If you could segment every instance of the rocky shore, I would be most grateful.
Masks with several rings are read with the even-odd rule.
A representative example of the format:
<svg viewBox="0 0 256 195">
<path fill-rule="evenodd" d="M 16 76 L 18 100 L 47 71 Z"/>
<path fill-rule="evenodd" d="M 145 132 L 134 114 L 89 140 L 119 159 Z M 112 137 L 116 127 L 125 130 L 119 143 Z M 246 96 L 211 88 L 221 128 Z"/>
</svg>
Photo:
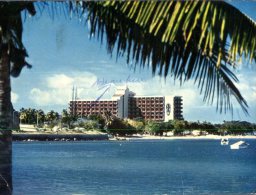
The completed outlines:
<svg viewBox="0 0 256 195">
<path fill-rule="evenodd" d="M 100 140 L 108 140 L 109 138 L 107 134 L 34 134 L 24 133 L 22 134 L 13 134 L 12 138 L 14 142 L 15 141 L 83 141 Z"/>
</svg>

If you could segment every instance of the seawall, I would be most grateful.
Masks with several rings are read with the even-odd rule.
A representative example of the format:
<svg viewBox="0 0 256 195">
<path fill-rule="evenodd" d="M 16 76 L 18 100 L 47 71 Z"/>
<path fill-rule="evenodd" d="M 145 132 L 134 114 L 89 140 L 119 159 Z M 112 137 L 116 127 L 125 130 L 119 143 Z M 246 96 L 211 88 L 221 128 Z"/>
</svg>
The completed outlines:
<svg viewBox="0 0 256 195">
<path fill-rule="evenodd" d="M 12 138 L 14 142 L 15 141 L 33 140 L 42 141 L 77 141 L 82 140 L 86 141 L 91 140 L 107 140 L 109 139 L 107 134 L 98 134 L 94 135 L 82 134 L 13 134 Z"/>
</svg>

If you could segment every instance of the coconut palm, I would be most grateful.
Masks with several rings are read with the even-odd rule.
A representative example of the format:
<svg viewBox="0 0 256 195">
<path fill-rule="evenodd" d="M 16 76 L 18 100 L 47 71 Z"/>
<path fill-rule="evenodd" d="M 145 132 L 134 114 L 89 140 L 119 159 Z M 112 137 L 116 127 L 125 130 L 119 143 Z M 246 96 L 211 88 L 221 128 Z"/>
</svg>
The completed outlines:
<svg viewBox="0 0 256 195">
<path fill-rule="evenodd" d="M 39 109 L 38 111 L 37 109 L 35 115 L 36 113 L 36 124 L 40 126 L 42 125 L 45 119 L 45 114 L 43 110 Z"/>
<path fill-rule="evenodd" d="M 55 122 L 59 119 L 59 114 L 56 112 L 52 110 L 46 114 L 45 119 L 49 124 L 53 124 Z"/>
<path fill-rule="evenodd" d="M 21 108 L 19 114 L 21 123 L 32 124 L 38 124 L 36 125 L 43 123 L 45 118 L 45 116 L 44 111 L 40 109 L 38 110 L 30 108 L 26 109 L 25 108 Z"/>
<path fill-rule="evenodd" d="M 236 61 L 243 56 L 247 59 L 256 61 L 256 23 L 234 7 L 223 1 L 147 1 L 102 1 L 104 2 L 61 3 L 69 6 L 70 11 L 82 16 L 85 11 L 91 27 L 90 35 L 96 34 L 102 42 L 104 34 L 106 36 L 108 52 L 113 53 L 116 44 L 117 57 L 127 54 L 127 63 L 133 62 L 135 68 L 138 63 L 141 67 L 151 66 L 153 72 L 165 77 L 169 75 L 182 83 L 192 78 L 198 86 L 201 93 L 204 92 L 204 100 L 212 103 L 215 98 L 219 112 L 232 110 L 232 97 L 236 99 L 243 109 L 247 113 L 247 103 L 234 84 L 238 79 L 231 70 L 237 66 Z M 27 54 L 22 42 L 22 27 L 21 12 L 26 9 L 31 15 L 35 15 L 34 2 L 0 2 L 0 127 L 1 131 L 0 158 L 0 190 L 6 195 L 11 187 L 10 167 L 11 161 L 10 138 L 11 134 L 9 130 L 12 126 L 11 116 L 12 108 L 10 97 L 10 75 L 18 76 L 24 66 L 31 67 L 25 60 Z M 54 10 L 55 4 L 51 4 Z"/>
<path fill-rule="evenodd" d="M 27 121 L 27 117 L 28 119 L 27 115 L 26 110 L 25 108 L 21 108 L 19 114 L 20 123 L 26 123 Z"/>
<path fill-rule="evenodd" d="M 8 2 L 1 2 L 0 5 L 0 190 L 1 194 L 11 194 L 12 190 L 12 155 L 11 137 L 12 119 L 13 110 L 10 95 L 11 90 L 10 81 L 10 75 L 17 77 L 24 66 L 31 66 L 24 60 L 27 54 L 22 42 L 22 24 L 21 11 L 26 9 L 32 14 L 36 13 L 32 3 L 23 3 L 15 4 Z"/>
</svg>

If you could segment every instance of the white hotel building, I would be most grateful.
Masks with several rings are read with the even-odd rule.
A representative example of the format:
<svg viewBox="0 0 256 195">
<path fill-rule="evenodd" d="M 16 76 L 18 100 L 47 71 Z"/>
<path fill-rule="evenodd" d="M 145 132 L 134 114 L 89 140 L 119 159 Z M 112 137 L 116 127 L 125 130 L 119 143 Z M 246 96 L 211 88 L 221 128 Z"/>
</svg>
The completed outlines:
<svg viewBox="0 0 256 195">
<path fill-rule="evenodd" d="M 134 119 L 138 118 L 142 118 L 146 120 L 159 121 L 167 121 L 175 119 L 183 120 L 183 116 L 182 111 L 183 107 L 182 98 L 181 96 L 135 96 L 137 95 L 126 87 L 122 88 L 118 88 L 114 94 L 111 99 L 89 100 L 90 99 L 82 100 L 74 100 L 70 101 L 69 105 L 70 113 L 74 115 L 81 116 L 86 116 L 94 114 L 103 114 L 104 111 L 107 110 L 117 117 L 122 119 L 127 118 Z"/>
</svg>

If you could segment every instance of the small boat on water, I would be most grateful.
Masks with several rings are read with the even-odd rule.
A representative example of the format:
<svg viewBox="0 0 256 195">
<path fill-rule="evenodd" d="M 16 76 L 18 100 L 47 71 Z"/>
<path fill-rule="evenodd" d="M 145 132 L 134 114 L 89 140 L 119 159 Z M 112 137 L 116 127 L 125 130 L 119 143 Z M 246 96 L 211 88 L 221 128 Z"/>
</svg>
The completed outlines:
<svg viewBox="0 0 256 195">
<path fill-rule="evenodd" d="M 249 144 L 244 141 L 239 141 L 231 145 L 230 146 L 231 149 L 238 149 L 247 148 Z"/>
<path fill-rule="evenodd" d="M 228 145 L 229 143 L 229 142 L 228 138 L 222 138 L 221 141 L 221 145 Z"/>
</svg>

